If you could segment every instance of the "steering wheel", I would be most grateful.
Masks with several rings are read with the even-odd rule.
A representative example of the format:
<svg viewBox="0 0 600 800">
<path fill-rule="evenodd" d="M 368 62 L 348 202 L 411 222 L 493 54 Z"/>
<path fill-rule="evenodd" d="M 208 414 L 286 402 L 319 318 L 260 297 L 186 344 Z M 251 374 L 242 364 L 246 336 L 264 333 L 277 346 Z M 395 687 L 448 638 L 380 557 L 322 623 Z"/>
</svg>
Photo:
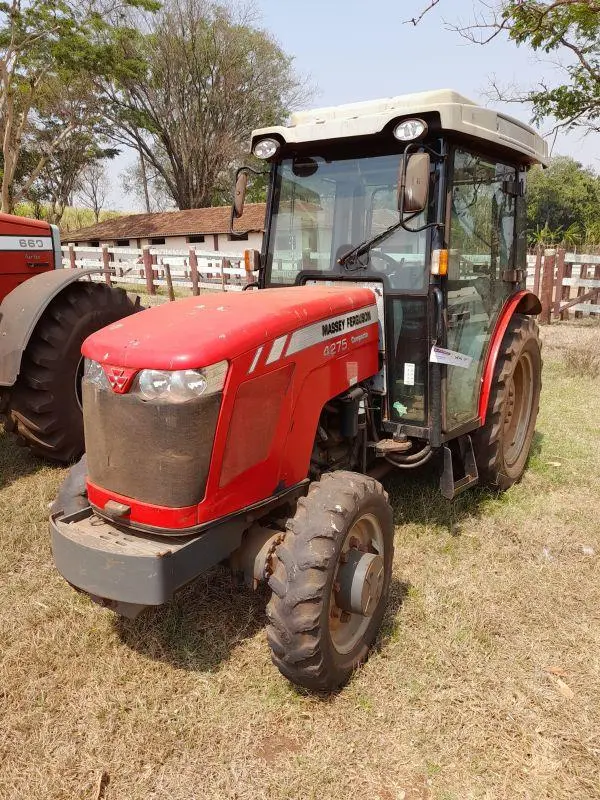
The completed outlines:
<svg viewBox="0 0 600 800">
<path fill-rule="evenodd" d="M 404 259 L 397 261 L 388 254 L 381 251 L 373 251 L 375 250 L 369 252 L 369 260 L 379 259 L 393 268 L 393 271 L 383 268 L 384 269 L 379 269 L 373 265 L 373 269 L 377 271 L 383 271 L 390 277 L 394 274 L 397 269 L 403 267 Z"/>
</svg>

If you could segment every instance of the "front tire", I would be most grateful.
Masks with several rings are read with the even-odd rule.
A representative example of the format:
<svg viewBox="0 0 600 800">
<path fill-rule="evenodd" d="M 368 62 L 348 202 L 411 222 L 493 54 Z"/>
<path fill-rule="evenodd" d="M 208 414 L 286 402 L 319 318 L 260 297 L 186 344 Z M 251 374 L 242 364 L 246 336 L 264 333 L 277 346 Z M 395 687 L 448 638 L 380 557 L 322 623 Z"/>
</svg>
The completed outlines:
<svg viewBox="0 0 600 800">
<path fill-rule="evenodd" d="M 346 683 L 355 668 L 365 660 L 375 639 L 384 614 L 392 570 L 394 525 L 387 495 L 380 483 L 369 477 L 355 473 L 340 471 L 323 475 L 320 481 L 312 484 L 306 497 L 299 499 L 295 516 L 288 521 L 285 539 L 276 552 L 276 565 L 269 581 L 273 594 L 267 608 L 269 623 L 267 635 L 274 665 L 293 683 L 311 690 L 330 691 Z"/>
<path fill-rule="evenodd" d="M 81 347 L 85 338 L 101 328 L 126 316 L 137 310 L 123 289 L 112 289 L 99 283 L 77 282 L 68 286 L 51 301 L 38 323 L 24 352 L 19 377 L 9 393 L 7 406 L 5 428 L 16 435 L 18 443 L 29 447 L 34 454 L 59 462 L 68 462 L 80 457 L 84 450 L 84 438 L 80 388 L 83 366 Z"/>
<path fill-rule="evenodd" d="M 535 429 L 540 400 L 542 360 L 538 325 L 532 317 L 516 314 L 510 321 L 502 342 L 495 369 L 488 406 L 485 425 L 473 435 L 474 452 L 481 483 L 504 491 L 520 479 L 525 469 Z"/>
</svg>

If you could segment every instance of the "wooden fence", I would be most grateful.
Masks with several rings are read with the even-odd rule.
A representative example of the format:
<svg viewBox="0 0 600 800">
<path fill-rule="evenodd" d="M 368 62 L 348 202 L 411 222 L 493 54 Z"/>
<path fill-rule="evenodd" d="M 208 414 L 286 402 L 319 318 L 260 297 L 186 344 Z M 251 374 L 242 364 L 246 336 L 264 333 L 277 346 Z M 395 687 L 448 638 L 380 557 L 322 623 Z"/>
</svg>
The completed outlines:
<svg viewBox="0 0 600 800">
<path fill-rule="evenodd" d="M 553 319 L 569 319 L 571 313 L 576 317 L 600 315 L 600 255 L 591 255 L 571 253 L 563 249 L 548 249 L 544 250 L 540 248 L 536 253 L 528 257 L 528 287 L 539 296 L 542 303 L 541 323 L 550 324 Z"/>
<path fill-rule="evenodd" d="M 160 248 L 146 247 L 139 249 L 104 246 L 98 247 L 68 245 L 62 248 L 63 266 L 69 268 L 81 268 L 90 267 L 103 271 L 92 279 L 104 281 L 109 285 L 114 283 L 121 284 L 145 285 L 148 295 L 155 295 L 157 287 L 166 286 L 170 299 L 174 299 L 176 288 L 190 289 L 193 295 L 198 295 L 201 289 L 206 290 L 241 291 L 245 285 L 255 280 L 255 274 L 245 266 L 243 255 L 234 255 L 213 251 L 202 251 L 191 247 L 187 250 L 168 250 Z"/>
<path fill-rule="evenodd" d="M 187 250 L 168 250 L 154 247 L 134 248 L 75 246 L 63 247 L 63 266 L 73 268 L 92 267 L 103 271 L 92 278 L 109 283 L 145 285 L 148 295 L 155 295 L 157 287 L 166 287 L 170 298 L 174 299 L 176 288 L 190 290 L 195 296 L 202 290 L 241 291 L 248 283 L 256 280 L 256 273 L 251 271 L 252 265 L 244 264 L 244 256 L 201 250 L 191 247 Z M 542 301 L 541 322 L 549 324 L 552 319 L 568 319 L 571 313 L 577 317 L 600 315 L 600 255 L 587 255 L 567 252 L 563 249 L 541 249 L 528 256 L 527 285 Z"/>
</svg>

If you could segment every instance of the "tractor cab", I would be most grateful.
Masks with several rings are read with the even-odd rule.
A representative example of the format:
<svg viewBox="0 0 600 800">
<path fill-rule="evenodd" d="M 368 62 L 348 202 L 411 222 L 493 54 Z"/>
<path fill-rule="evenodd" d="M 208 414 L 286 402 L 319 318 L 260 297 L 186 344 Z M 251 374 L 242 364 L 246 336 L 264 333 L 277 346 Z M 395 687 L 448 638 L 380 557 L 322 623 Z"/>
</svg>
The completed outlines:
<svg viewBox="0 0 600 800">
<path fill-rule="evenodd" d="M 546 160 L 546 144 L 531 128 L 499 113 L 479 107 L 453 91 L 440 91 L 293 114 L 290 126 L 267 128 L 253 132 L 252 153 L 269 164 L 269 195 L 265 235 L 258 283 L 261 288 L 313 284 L 370 286 L 377 295 L 380 312 L 381 371 L 371 380 L 383 429 L 396 435 L 417 436 L 437 446 L 482 424 L 481 387 L 493 333 L 507 300 L 525 288 L 526 247 L 525 184 L 528 166 Z M 238 174 L 234 215 L 240 214 L 247 173 L 243 168 Z M 538 308 L 532 296 L 522 301 L 528 313 Z"/>
</svg>

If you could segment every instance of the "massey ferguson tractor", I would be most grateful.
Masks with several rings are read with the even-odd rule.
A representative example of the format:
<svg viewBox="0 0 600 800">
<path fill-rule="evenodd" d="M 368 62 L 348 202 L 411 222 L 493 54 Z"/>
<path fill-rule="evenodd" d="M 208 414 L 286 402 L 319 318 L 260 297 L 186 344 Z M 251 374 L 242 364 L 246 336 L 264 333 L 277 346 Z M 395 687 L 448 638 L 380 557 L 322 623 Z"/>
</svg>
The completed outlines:
<svg viewBox="0 0 600 800">
<path fill-rule="evenodd" d="M 446 90 L 294 114 L 289 126 L 256 130 L 251 151 L 267 164 L 270 177 L 263 252 L 247 254 L 249 264 L 258 268 L 258 279 L 243 292 L 192 297 L 135 314 L 90 336 L 84 343 L 83 403 L 87 457 L 74 467 L 55 504 L 50 524 L 55 564 L 68 583 L 121 615 L 136 616 L 144 607 L 165 604 L 179 588 L 224 560 L 252 587 L 263 581 L 271 587 L 267 636 L 274 663 L 291 682 L 317 691 L 341 686 L 368 655 L 384 614 L 392 570 L 394 526 L 387 494 L 377 479 L 387 470 L 412 470 L 433 461 L 439 465 L 441 493 L 449 499 L 477 483 L 504 490 L 520 479 L 525 468 L 537 417 L 541 380 L 540 344 L 535 319 L 541 304 L 525 287 L 525 175 L 530 165 L 546 161 L 546 144 L 531 128 Z M 239 171 L 233 215 L 241 215 L 248 170 Z"/>
<path fill-rule="evenodd" d="M 57 227 L 40 221 L 0 213 L 0 411 L 4 417 L 5 429 L 16 434 L 18 443 L 28 446 L 36 454 L 58 462 L 68 462 L 80 457 L 84 450 L 84 435 L 81 408 L 81 380 L 83 373 L 82 343 L 90 334 L 136 310 L 124 291 L 81 280 L 95 270 L 63 270 L 59 231 Z"/>
</svg>

